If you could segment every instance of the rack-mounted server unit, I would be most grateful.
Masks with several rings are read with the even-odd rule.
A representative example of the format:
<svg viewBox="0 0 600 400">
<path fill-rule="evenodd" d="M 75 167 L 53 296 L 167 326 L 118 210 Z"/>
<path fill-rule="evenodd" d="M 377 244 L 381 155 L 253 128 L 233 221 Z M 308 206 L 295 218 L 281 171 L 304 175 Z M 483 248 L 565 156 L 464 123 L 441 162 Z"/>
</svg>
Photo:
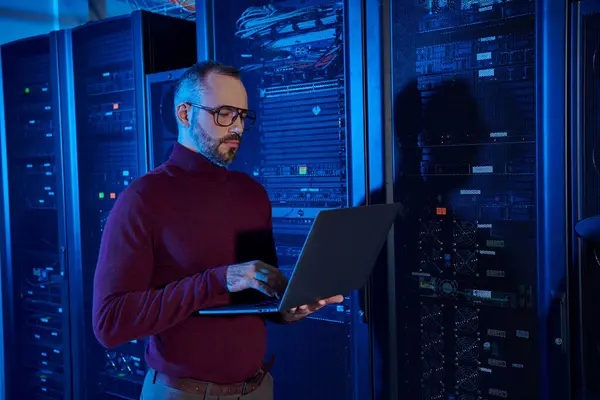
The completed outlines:
<svg viewBox="0 0 600 400">
<path fill-rule="evenodd" d="M 58 65 L 58 35 L 53 33 L 7 44 L 0 48 L 1 66 L 2 100 L 4 120 L 0 121 L 2 144 L 2 222 L 4 227 L 2 249 L 2 266 L 5 366 L 5 399 L 65 399 L 71 396 L 71 342 L 69 314 L 69 272 L 66 261 L 66 227 L 63 176 L 62 136 L 59 100 L 61 94 Z"/>
</svg>

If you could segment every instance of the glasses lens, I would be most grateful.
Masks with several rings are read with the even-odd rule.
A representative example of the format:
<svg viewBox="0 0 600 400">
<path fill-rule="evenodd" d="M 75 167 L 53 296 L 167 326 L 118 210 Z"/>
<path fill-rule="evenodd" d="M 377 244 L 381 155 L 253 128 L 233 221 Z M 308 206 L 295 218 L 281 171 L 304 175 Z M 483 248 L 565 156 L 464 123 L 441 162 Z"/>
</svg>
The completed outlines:
<svg viewBox="0 0 600 400">
<path fill-rule="evenodd" d="M 230 126 L 240 117 L 243 124 L 245 130 L 249 130 L 252 126 L 256 120 L 256 113 L 252 110 L 244 111 L 240 114 L 236 108 L 227 106 L 223 106 L 217 110 L 216 114 L 216 121 L 218 125 L 225 127 Z"/>
<path fill-rule="evenodd" d="M 217 120 L 217 124 L 218 124 L 222 126 L 229 126 L 233 124 L 234 120 L 234 118 L 238 115 L 237 110 L 231 107 L 223 107 L 219 108 L 216 114 Z"/>
</svg>

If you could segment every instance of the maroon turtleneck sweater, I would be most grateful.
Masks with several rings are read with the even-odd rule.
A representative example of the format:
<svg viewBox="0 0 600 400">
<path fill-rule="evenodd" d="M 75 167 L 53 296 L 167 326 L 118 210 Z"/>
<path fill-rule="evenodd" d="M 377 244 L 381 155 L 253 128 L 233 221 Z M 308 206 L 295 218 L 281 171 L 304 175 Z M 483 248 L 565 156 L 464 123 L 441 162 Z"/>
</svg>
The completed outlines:
<svg viewBox="0 0 600 400">
<path fill-rule="evenodd" d="M 196 310 L 247 300 L 258 292 L 231 294 L 226 290 L 226 265 L 258 259 L 276 265 L 276 256 L 272 233 L 270 201 L 263 187 L 247 175 L 216 166 L 200 155 L 176 143 L 173 153 L 167 162 L 135 181 L 120 194 L 105 226 L 94 282 L 93 327 L 97 339 L 106 347 L 114 347 L 136 339 L 151 337 L 145 355 L 149 367 L 174 377 L 185 377 L 217 383 L 241 382 L 253 376 L 262 365 L 266 343 L 266 329 L 264 319 L 256 315 L 220 316 L 193 316 Z"/>
</svg>

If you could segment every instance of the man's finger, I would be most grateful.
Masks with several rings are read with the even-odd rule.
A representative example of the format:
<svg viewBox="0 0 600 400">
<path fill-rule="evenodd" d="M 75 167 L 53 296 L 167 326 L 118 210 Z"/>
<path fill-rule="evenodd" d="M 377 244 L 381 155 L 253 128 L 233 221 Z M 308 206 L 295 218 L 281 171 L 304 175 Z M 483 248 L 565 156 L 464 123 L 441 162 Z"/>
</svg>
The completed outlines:
<svg viewBox="0 0 600 400">
<path fill-rule="evenodd" d="M 344 300 L 344 296 L 342 295 L 338 295 L 322 300 L 326 302 L 326 304 L 338 303 L 342 303 Z"/>
<path fill-rule="evenodd" d="M 277 292 L 281 292 L 285 290 L 285 286 L 281 285 L 281 283 L 272 275 L 274 274 L 267 274 L 263 272 L 255 272 L 255 279 L 267 285 L 274 293 Z"/>
<path fill-rule="evenodd" d="M 261 271 L 269 273 L 277 270 L 275 267 L 270 265 L 263 262 L 260 262 L 255 265 L 255 270 L 257 271 Z"/>
<path fill-rule="evenodd" d="M 296 309 L 295 314 L 299 315 L 303 315 L 308 313 L 309 311 L 308 305 L 302 305 Z"/>
<path fill-rule="evenodd" d="M 262 276 L 265 278 L 259 280 L 269 284 L 269 286 L 279 291 L 284 291 L 287 285 L 287 282 L 283 276 L 278 272 L 270 271 L 272 272 L 265 273 L 261 271 L 260 273 L 258 272 L 254 274 Z"/>
<path fill-rule="evenodd" d="M 305 314 L 305 311 L 302 310 L 302 307 L 296 307 L 289 309 L 287 312 L 290 314 L 297 315 L 301 315 Z"/>
<path fill-rule="evenodd" d="M 269 277 L 268 273 L 265 273 L 261 271 L 256 271 L 254 275 L 254 278 L 259 281 L 261 282 L 268 283 L 269 281 Z"/>
<path fill-rule="evenodd" d="M 272 289 L 264 283 L 259 281 L 255 279 L 256 280 L 252 280 L 250 286 L 255 289 L 261 292 L 270 297 L 274 297 L 274 293 Z"/>
</svg>

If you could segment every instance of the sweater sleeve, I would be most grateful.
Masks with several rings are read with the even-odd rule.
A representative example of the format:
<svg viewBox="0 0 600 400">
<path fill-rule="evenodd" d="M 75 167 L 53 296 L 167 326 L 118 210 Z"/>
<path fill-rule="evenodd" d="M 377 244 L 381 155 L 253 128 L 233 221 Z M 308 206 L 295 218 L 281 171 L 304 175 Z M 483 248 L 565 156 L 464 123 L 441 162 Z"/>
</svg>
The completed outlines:
<svg viewBox="0 0 600 400">
<path fill-rule="evenodd" d="M 118 198 L 111 212 L 104 229 L 94 280 L 93 311 L 93 329 L 96 337 L 103 346 L 111 348 L 138 339 L 154 335 L 182 322 L 194 312 L 200 309 L 224 305 L 230 303 L 230 295 L 226 287 L 226 266 L 218 267 L 169 283 L 163 288 L 149 288 L 154 267 L 152 228 L 151 215 L 147 212 L 140 196 L 133 188 L 127 188 Z"/>
</svg>

